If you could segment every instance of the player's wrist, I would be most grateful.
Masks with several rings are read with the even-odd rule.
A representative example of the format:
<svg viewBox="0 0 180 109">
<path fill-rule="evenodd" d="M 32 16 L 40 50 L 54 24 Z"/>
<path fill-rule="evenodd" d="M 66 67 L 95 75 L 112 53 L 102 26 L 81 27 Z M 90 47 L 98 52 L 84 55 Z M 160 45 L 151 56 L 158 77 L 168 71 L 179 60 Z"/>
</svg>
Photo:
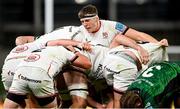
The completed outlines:
<svg viewBox="0 0 180 109">
<path fill-rule="evenodd" d="M 73 53 L 75 54 L 79 52 L 80 51 L 74 51 Z"/>
<path fill-rule="evenodd" d="M 78 43 L 77 46 L 78 48 L 83 49 L 83 43 L 81 42 L 82 43 Z"/>
<path fill-rule="evenodd" d="M 136 47 L 137 51 L 141 51 L 142 49 L 142 47 L 138 45 L 137 44 L 137 49 Z"/>
</svg>

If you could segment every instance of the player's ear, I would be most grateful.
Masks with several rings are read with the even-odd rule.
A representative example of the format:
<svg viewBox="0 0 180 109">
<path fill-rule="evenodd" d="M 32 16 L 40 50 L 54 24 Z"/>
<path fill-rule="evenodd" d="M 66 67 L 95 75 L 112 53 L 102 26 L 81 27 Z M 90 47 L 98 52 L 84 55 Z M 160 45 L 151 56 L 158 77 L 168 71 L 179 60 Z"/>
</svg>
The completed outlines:
<svg viewBox="0 0 180 109">
<path fill-rule="evenodd" d="M 95 16 L 96 21 L 99 21 L 99 17 L 97 16 Z"/>
<path fill-rule="evenodd" d="M 139 98 L 141 97 L 137 98 L 137 101 L 136 99 L 134 106 L 135 104 L 135 108 L 142 108 L 143 107 L 143 103 L 141 98 Z"/>
<path fill-rule="evenodd" d="M 99 16 L 97 16 L 97 19 L 100 20 Z"/>
</svg>

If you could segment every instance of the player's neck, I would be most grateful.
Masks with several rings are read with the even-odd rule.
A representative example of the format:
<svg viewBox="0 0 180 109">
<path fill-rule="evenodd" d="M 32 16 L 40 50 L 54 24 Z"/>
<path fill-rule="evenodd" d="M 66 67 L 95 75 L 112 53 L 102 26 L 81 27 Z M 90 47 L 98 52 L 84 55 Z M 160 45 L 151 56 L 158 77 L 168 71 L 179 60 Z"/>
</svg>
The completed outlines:
<svg viewBox="0 0 180 109">
<path fill-rule="evenodd" d="M 91 32 L 94 33 L 98 32 L 101 26 L 101 21 L 98 21 L 97 23 L 97 27 L 95 31 Z"/>
</svg>

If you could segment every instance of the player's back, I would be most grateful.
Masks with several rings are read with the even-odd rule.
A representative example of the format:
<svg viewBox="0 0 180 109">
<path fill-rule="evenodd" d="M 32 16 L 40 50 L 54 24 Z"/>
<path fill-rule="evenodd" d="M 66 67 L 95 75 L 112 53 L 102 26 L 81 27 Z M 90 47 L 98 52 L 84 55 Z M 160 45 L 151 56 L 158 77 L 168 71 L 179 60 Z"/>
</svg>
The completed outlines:
<svg viewBox="0 0 180 109">
<path fill-rule="evenodd" d="M 91 73 L 88 75 L 91 77 L 101 79 L 99 78 L 104 78 L 102 77 L 103 75 L 102 76 L 103 69 L 103 65 L 102 67 L 103 62 L 103 58 L 104 58 L 106 53 L 109 49 L 109 48 L 101 46 L 92 46 L 92 51 L 90 52 L 85 52 L 85 54 L 90 60 L 92 65 L 91 69 Z"/>
<path fill-rule="evenodd" d="M 37 51 L 32 53 L 25 58 L 20 64 L 18 67 L 25 66 L 31 67 L 35 67 L 40 68 L 48 72 L 51 72 L 50 70 L 54 70 L 52 72 L 59 72 L 63 66 L 64 65 L 65 65 L 67 61 L 71 60 L 75 55 L 76 54 L 74 54 L 63 47 L 61 46 L 50 46 L 46 47 L 47 48 L 40 50 L 42 51 Z"/>
<path fill-rule="evenodd" d="M 152 103 L 150 104 L 156 106 L 158 105 L 157 102 L 161 102 L 163 96 L 169 95 L 166 93 L 170 93 L 169 94 L 170 97 L 172 91 L 177 89 L 179 83 L 177 83 L 177 75 L 179 71 L 180 73 L 180 68 L 177 64 L 166 62 L 161 62 L 163 63 L 158 63 L 154 64 L 139 75 L 137 79 L 132 83 L 128 89 L 129 90 L 135 89 L 140 91 L 141 98 L 142 96 L 145 103 L 145 104 Z"/>
<path fill-rule="evenodd" d="M 73 26 L 66 26 L 59 28 L 49 33 L 45 34 L 41 36 L 37 39 L 36 38 L 35 43 L 46 43 L 47 41 L 61 39 L 71 39 L 74 34 L 79 30 L 79 27 Z"/>
</svg>

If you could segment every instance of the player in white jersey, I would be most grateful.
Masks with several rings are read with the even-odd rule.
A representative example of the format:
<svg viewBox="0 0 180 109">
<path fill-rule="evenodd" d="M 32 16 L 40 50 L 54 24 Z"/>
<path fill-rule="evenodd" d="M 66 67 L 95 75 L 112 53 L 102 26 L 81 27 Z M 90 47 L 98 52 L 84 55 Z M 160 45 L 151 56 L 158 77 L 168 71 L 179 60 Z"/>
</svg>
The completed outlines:
<svg viewBox="0 0 180 109">
<path fill-rule="evenodd" d="M 119 22 L 112 21 L 106 20 L 100 20 L 100 18 L 98 16 L 98 11 L 96 7 L 92 5 L 86 5 L 79 11 L 78 15 L 82 25 L 80 28 L 80 30 L 79 35 L 74 36 L 74 38 L 78 37 L 85 37 L 84 40 L 85 41 L 92 41 L 97 42 L 97 43 L 111 48 L 115 46 L 119 45 L 119 40 L 121 40 L 121 37 L 124 35 L 132 39 L 136 41 L 146 41 L 155 43 L 158 42 L 158 41 L 151 36 L 143 32 L 140 32 L 125 25 Z M 144 51 L 143 50 L 141 54 L 143 62 L 143 63 L 147 63 L 148 61 L 148 54 Z M 121 35 L 122 33 L 123 35 Z M 79 38 L 81 39 L 83 38 Z"/>
<path fill-rule="evenodd" d="M 92 47 L 90 53 L 87 55 L 86 56 L 90 58 L 88 59 L 90 59 L 93 66 L 91 69 L 91 73 L 90 71 L 89 76 L 90 77 L 94 79 L 99 79 L 103 77 L 102 74 L 100 74 L 98 70 L 94 70 L 97 69 L 101 69 L 102 66 L 101 61 L 103 57 L 104 52 L 107 52 L 101 49 L 110 49 L 106 47 L 105 47 L 98 49 L 95 48 L 97 47 Z M 131 40 L 127 43 L 122 42 L 124 38 L 125 40 L 125 37 L 124 37 L 123 36 L 121 41 L 123 44 L 127 44 L 126 45 L 136 49 L 137 49 L 137 51 L 140 46 L 138 46 L 135 42 Z M 70 85 L 67 86 L 71 87 L 71 89 L 69 88 L 71 90 L 77 91 L 77 86 L 72 84 L 73 85 L 68 86 Z M 75 78 L 73 78 L 73 82 L 77 84 L 81 82 L 81 81 L 78 80 L 84 80 L 82 79 L 75 80 Z M 88 42 L 93 45 L 95 44 L 96 45 L 99 45 L 93 42 Z M 71 93 L 71 95 L 73 95 L 76 93 Z M 102 57 L 101 55 L 102 53 Z M 126 40 L 127 42 L 127 39 Z M 80 76 L 79 77 L 80 79 Z M 85 98 L 86 100 L 86 97 Z"/>
<path fill-rule="evenodd" d="M 101 62 L 102 62 L 102 60 L 105 51 L 106 52 L 108 49 L 107 47 L 103 47 L 104 49 L 107 49 L 107 50 L 104 51 L 101 47 L 100 49 L 96 49 L 97 47 L 92 47 L 92 49 L 90 53 L 88 53 L 88 55 L 85 56 L 88 56 L 91 61 L 91 63 L 92 63 L 93 67 L 91 68 L 91 72 L 89 73 L 89 77 L 93 78 L 93 79 L 101 79 L 103 76 L 102 76 L 102 71 L 101 70 L 102 69 L 102 65 Z M 83 80 L 83 79 L 79 79 L 80 78 L 80 76 L 78 77 L 78 80 L 74 80 L 74 78 L 73 78 L 73 81 L 76 81 L 76 85 L 70 85 L 70 86 L 68 85 L 70 88 L 69 89 L 71 90 L 74 91 L 74 93 L 72 92 L 71 95 L 74 95 L 77 94 L 77 96 L 81 96 L 82 97 L 81 94 L 77 94 L 77 93 L 75 93 L 75 91 L 77 91 L 77 83 L 79 82 L 79 83 L 81 83 L 81 81 L 78 81 L 78 80 Z M 134 44 L 134 42 L 132 42 L 131 41 L 126 45 L 131 47 L 131 46 L 134 46 L 135 49 L 136 44 Z M 122 44 L 126 44 L 123 42 L 124 37 L 122 37 L 122 40 L 120 41 Z M 90 43 L 95 44 L 96 43 L 90 42 Z M 82 87 L 79 84 L 78 87 Z M 79 104 L 81 104 L 80 102 Z M 67 77 L 70 78 L 70 77 Z M 101 55 L 101 54 L 103 54 Z M 86 97 L 85 98 L 86 99 Z M 127 41 L 127 40 L 126 40 Z M 101 73 L 100 72 L 101 72 Z M 85 84 L 84 84 L 85 85 Z"/>
<path fill-rule="evenodd" d="M 111 49 L 106 47 L 100 46 L 92 46 L 92 48 L 91 52 L 85 52 L 85 55 L 91 60 L 92 66 L 91 70 L 88 75 L 88 78 L 92 80 L 92 81 L 100 79 L 103 79 L 104 77 L 103 72 L 104 74 L 104 69 L 106 66 L 107 72 L 105 69 L 105 73 L 111 73 L 111 74 L 107 74 L 106 77 L 108 76 L 107 81 L 109 81 L 111 80 L 112 83 L 110 84 L 117 85 L 114 87 L 120 86 L 124 87 L 124 83 L 123 86 L 118 84 L 122 82 L 125 82 L 125 80 L 123 81 L 116 80 L 117 82 L 117 83 L 111 79 L 113 79 L 108 77 L 112 77 L 112 75 L 115 71 L 113 72 L 113 68 L 114 68 L 118 67 L 119 63 L 123 63 L 120 65 L 124 65 L 123 64 L 130 66 L 126 69 L 130 68 L 131 70 L 126 71 L 128 72 L 132 72 L 133 73 L 128 73 L 130 77 L 128 78 L 133 78 L 135 77 L 134 72 L 137 73 L 137 69 L 139 69 L 140 71 L 141 64 L 139 55 L 137 51 L 131 48 L 126 48 L 126 49 L 121 46 L 116 47 Z M 160 46 L 164 44 L 147 44 L 143 46 L 148 52 L 150 55 L 150 60 L 148 63 L 148 64 L 164 60 L 161 56 L 162 56 L 162 49 Z M 114 55 L 119 55 L 118 52 L 127 53 L 124 51 L 131 51 L 137 55 L 129 54 L 127 54 L 131 56 L 123 57 L 124 56 L 116 58 L 116 57 L 117 56 L 113 57 L 113 54 L 110 53 L 109 52 L 112 52 L 117 53 L 117 54 Z M 128 82 L 126 85 L 130 83 L 133 80 L 129 81 Z M 106 54 L 107 52 L 109 53 L 106 57 Z M 130 62 L 133 61 L 134 63 Z M 128 60 L 129 58 L 130 60 L 130 61 Z M 113 58 L 111 58 L 112 56 Z M 104 61 L 105 59 L 105 63 Z M 133 69 L 131 69 L 132 67 Z M 121 68 L 120 70 L 122 70 Z M 135 60 L 137 61 L 134 61 Z M 140 68 L 137 68 L 138 67 Z M 132 76 L 134 77 L 131 77 Z"/>
<path fill-rule="evenodd" d="M 89 50 L 90 50 L 90 48 L 89 44 L 85 43 L 80 43 L 82 42 L 74 41 L 77 43 L 73 43 L 69 42 L 70 41 L 66 39 L 71 39 L 71 35 L 72 37 L 77 34 L 77 30 L 78 28 L 74 26 L 65 26 L 67 27 L 63 27 L 56 30 L 52 32 L 41 36 L 32 43 L 36 43 L 34 44 L 38 43 L 36 44 L 41 43 L 45 43 L 51 40 L 60 39 L 62 39 L 60 44 L 60 40 L 56 42 L 58 42 L 58 45 L 65 45 L 80 46 L 78 45 L 83 46 L 84 49 Z M 23 40 L 19 40 L 20 43 L 21 41 L 24 42 L 24 41 L 26 42 L 26 37 L 24 37 L 25 39 Z M 77 95 L 74 95 L 72 98 L 75 98 L 76 100 L 76 97 L 73 97 L 76 96 Z M 79 100 L 76 104 L 80 104 Z M 81 91 L 80 93 L 84 92 L 85 91 Z M 65 77 L 67 78 L 72 78 L 70 77 Z M 20 39 L 24 39 L 22 38 L 17 38 Z M 78 88 L 81 89 L 81 87 Z M 81 98 L 82 97 L 78 98 L 81 99 Z M 27 39 L 29 38 L 28 36 Z M 67 40 L 62 40 L 65 39 Z M 67 82 L 66 83 L 69 85 Z M 65 75 L 64 73 L 63 75 Z M 70 80 L 72 79 L 68 79 Z M 84 99 L 83 97 L 82 99 Z M 81 107 L 80 105 L 79 107 Z"/>
<path fill-rule="evenodd" d="M 4 64 L 2 68 L 2 80 L 5 90 L 8 91 L 10 86 L 11 86 L 12 81 L 15 71 L 16 68 L 19 63 L 29 54 L 33 51 L 40 49 L 45 48 L 45 45 L 40 43 L 41 44 L 36 44 L 28 43 L 26 44 L 17 46 L 11 50 L 9 54 L 7 56 L 4 62 Z"/>
<path fill-rule="evenodd" d="M 76 66 L 83 67 L 81 68 L 89 69 L 91 66 L 90 62 L 86 57 L 82 55 L 78 52 L 76 52 L 71 48 L 70 48 L 73 52 L 69 51 L 65 48 L 61 46 L 56 46 L 54 47 L 47 47 L 40 52 L 34 52 L 32 53 L 23 60 L 18 67 L 14 76 L 13 82 L 10 88 L 6 99 L 4 104 L 4 108 L 15 108 L 19 105 L 23 106 L 25 96 L 29 93 L 32 92 L 40 106 L 45 107 L 51 108 L 56 106 L 55 99 L 55 95 L 54 97 L 55 92 L 54 88 L 53 77 L 57 75 L 57 73 L 61 71 L 63 66 L 70 62 L 71 63 Z"/>
<path fill-rule="evenodd" d="M 30 36 L 20 36 L 16 38 L 16 45 L 24 44 L 25 43 L 35 41 L 33 42 L 40 43 L 46 43 L 47 41 L 59 39 L 71 39 L 72 36 L 78 31 L 79 27 L 73 26 L 63 26 L 65 27 L 61 27 L 49 33 L 42 35 L 38 37 Z"/>
<path fill-rule="evenodd" d="M 138 52 L 136 50 L 129 48 L 124 47 L 122 46 L 118 46 L 108 51 L 107 55 L 104 58 L 103 66 L 104 70 L 104 77 L 106 78 L 107 82 L 110 86 L 113 86 L 114 92 L 114 107 L 112 108 L 119 108 L 120 106 L 120 100 L 122 93 L 126 91 L 128 86 L 134 81 L 138 74 L 138 71 L 142 70 L 145 68 L 141 68 L 141 64 Z M 150 55 L 150 60 L 147 64 L 146 66 L 148 66 L 156 62 L 168 61 L 167 54 L 167 53 L 165 49 L 161 44 L 167 41 L 163 39 L 158 43 L 152 43 L 140 44 L 143 48 L 147 50 Z M 168 45 L 166 42 L 165 46 Z"/>
</svg>

